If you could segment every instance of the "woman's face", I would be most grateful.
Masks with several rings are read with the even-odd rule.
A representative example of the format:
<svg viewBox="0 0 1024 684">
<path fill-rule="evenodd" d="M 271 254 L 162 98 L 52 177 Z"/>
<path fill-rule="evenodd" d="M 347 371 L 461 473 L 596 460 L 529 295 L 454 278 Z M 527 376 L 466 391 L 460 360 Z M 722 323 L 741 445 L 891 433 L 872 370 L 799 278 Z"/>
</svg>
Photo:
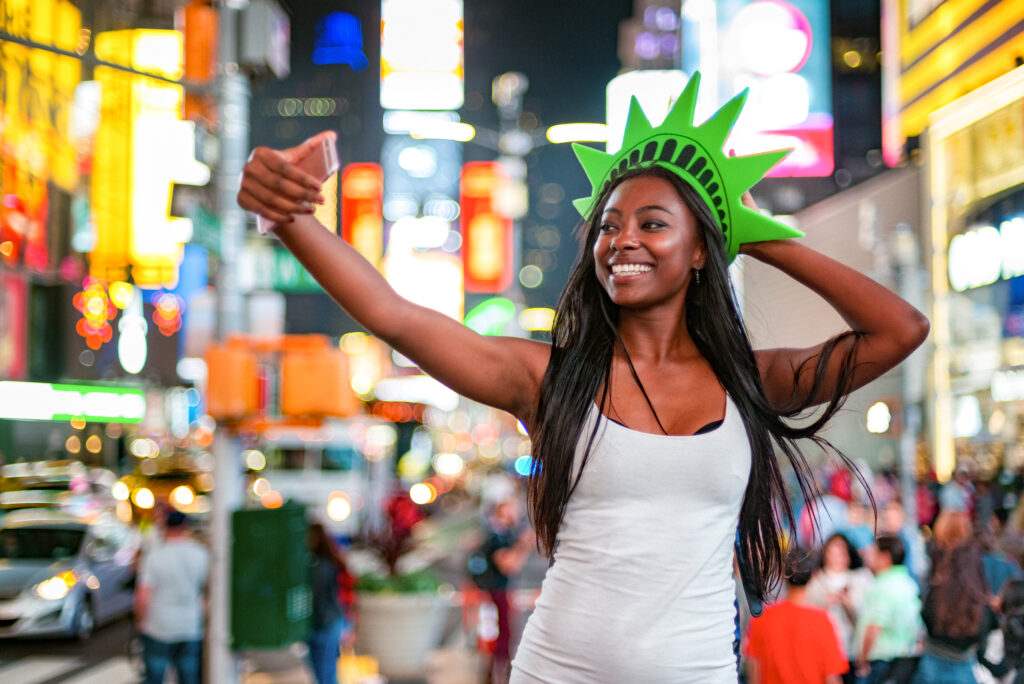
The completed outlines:
<svg viewBox="0 0 1024 684">
<path fill-rule="evenodd" d="M 845 543 L 839 539 L 834 539 L 824 548 L 824 565 L 826 569 L 833 571 L 843 571 L 849 569 L 850 563 L 850 558 L 848 550 Z"/>
<path fill-rule="evenodd" d="M 700 268 L 704 265 L 705 250 L 696 219 L 670 182 L 657 176 L 640 176 L 624 181 L 613 190 L 604 207 L 593 249 L 597 277 L 613 302 L 622 307 L 643 308 L 667 302 L 676 297 L 683 298 L 694 268 Z"/>
</svg>

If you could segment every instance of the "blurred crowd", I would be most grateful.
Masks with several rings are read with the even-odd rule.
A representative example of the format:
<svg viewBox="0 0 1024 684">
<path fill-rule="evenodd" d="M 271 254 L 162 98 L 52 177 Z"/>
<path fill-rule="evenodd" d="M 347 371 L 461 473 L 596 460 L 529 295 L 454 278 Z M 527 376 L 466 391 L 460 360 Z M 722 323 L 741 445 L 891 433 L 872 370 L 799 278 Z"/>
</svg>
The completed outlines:
<svg viewBox="0 0 1024 684">
<path fill-rule="evenodd" d="M 819 476 L 825 493 L 812 501 L 799 501 L 796 529 L 791 531 L 790 570 L 784 590 L 760 617 L 749 619 L 742 634 L 746 681 L 753 683 L 787 682 L 959 684 L 963 683 L 1024 682 L 1024 572 L 1024 508 L 1020 503 L 1024 480 L 1019 473 L 1006 472 L 994 482 L 975 479 L 969 466 L 959 466 L 948 483 L 939 485 L 932 476 L 915 485 L 916 520 L 910 520 L 902 503 L 897 475 L 886 471 L 871 478 L 869 493 L 849 471 L 831 468 Z"/>
</svg>

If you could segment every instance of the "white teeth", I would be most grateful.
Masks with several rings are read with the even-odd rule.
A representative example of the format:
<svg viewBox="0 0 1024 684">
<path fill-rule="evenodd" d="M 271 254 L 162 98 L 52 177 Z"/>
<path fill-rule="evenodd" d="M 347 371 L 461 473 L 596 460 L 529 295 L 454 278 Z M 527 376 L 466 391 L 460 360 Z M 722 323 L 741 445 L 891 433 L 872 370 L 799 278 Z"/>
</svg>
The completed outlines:
<svg viewBox="0 0 1024 684">
<path fill-rule="evenodd" d="M 611 266 L 612 275 L 629 275 L 646 273 L 653 269 L 651 266 L 643 264 L 615 264 Z"/>
</svg>

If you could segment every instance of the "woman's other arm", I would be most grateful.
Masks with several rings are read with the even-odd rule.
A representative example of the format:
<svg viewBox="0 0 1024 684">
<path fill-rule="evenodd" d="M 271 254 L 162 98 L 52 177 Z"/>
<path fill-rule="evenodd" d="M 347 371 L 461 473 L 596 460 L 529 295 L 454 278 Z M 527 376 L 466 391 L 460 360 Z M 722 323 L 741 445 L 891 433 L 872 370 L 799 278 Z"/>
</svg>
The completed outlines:
<svg viewBox="0 0 1024 684">
<path fill-rule="evenodd" d="M 929 331 L 929 323 L 923 315 L 908 303 L 870 278 L 794 240 L 778 240 L 745 245 L 745 253 L 780 270 L 817 293 L 833 307 L 856 335 L 842 340 L 829 359 L 822 384 L 812 397 L 816 363 L 827 342 L 803 349 L 775 349 L 758 351 L 758 361 L 765 390 L 770 400 L 777 406 L 812 405 L 828 401 L 840 380 L 840 369 L 856 343 L 856 362 L 848 392 L 861 387 L 893 368 L 924 341 Z"/>
<path fill-rule="evenodd" d="M 441 313 L 412 303 L 398 295 L 373 265 L 339 237 L 323 228 L 312 216 L 308 203 L 316 199 L 320 184 L 295 165 L 329 133 L 317 136 L 297 147 L 282 152 L 258 147 L 246 166 L 238 199 L 240 206 L 277 222 L 274 232 L 332 298 L 361 325 L 419 365 L 426 372 L 466 397 L 510 412 L 529 423 L 550 351 L 547 344 L 525 339 L 482 336 Z"/>
</svg>

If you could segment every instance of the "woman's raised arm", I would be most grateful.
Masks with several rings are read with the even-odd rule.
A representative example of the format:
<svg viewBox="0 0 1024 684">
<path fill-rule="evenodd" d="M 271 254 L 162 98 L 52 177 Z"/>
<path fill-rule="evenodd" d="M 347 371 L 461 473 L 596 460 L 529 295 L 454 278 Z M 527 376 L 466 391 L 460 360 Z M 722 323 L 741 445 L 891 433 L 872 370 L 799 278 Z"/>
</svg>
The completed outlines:
<svg viewBox="0 0 1024 684">
<path fill-rule="evenodd" d="M 246 165 L 238 197 L 239 205 L 277 222 L 273 231 L 324 289 L 347 312 L 366 329 L 418 364 L 424 371 L 468 398 L 508 411 L 529 424 L 549 355 L 548 344 L 519 338 L 482 336 L 441 313 L 415 304 L 399 296 L 372 264 L 336 235 L 325 229 L 312 215 L 312 202 L 318 200 L 320 183 L 295 165 L 321 141 L 324 133 L 284 152 L 258 147 Z"/>
</svg>

